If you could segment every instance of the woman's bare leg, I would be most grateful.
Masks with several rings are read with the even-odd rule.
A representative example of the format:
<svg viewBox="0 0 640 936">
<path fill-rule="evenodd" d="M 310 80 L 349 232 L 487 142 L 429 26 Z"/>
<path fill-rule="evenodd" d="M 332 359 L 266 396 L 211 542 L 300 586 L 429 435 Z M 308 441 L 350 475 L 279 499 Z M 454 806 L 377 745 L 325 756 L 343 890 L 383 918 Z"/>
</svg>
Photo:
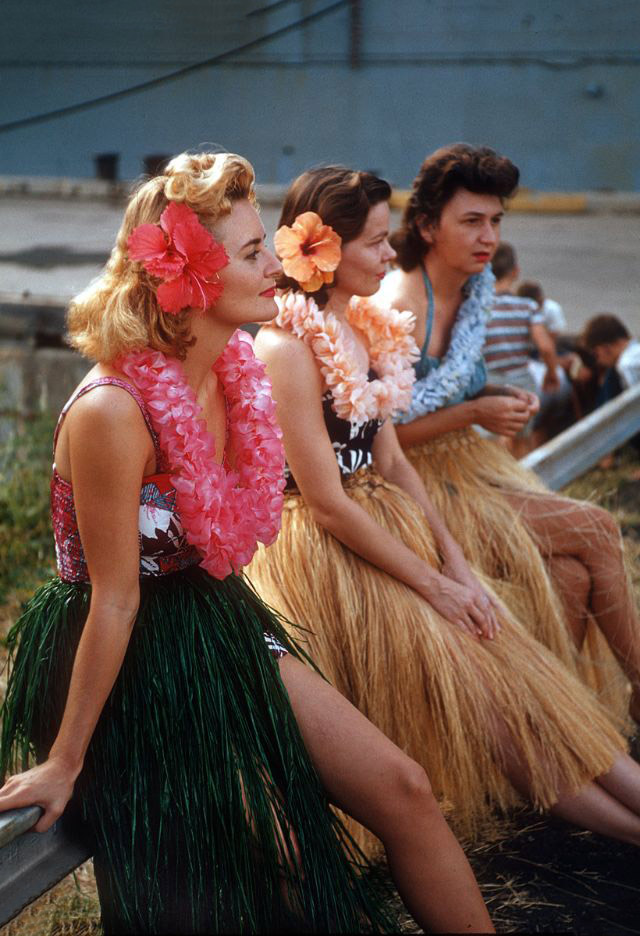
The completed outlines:
<svg viewBox="0 0 640 936">
<path fill-rule="evenodd" d="M 614 518 L 606 511 L 596 506 L 574 501 L 551 494 L 510 492 L 505 494 L 531 531 L 546 559 L 569 556 L 579 561 L 587 570 L 591 581 L 589 609 L 632 685 L 631 715 L 640 722 L 640 622 L 625 571 L 620 531 Z M 569 593 L 564 601 L 572 601 Z"/>
<path fill-rule="evenodd" d="M 565 617 L 571 631 L 576 647 L 581 650 L 586 636 L 588 620 L 591 585 L 591 577 L 586 567 L 576 558 L 566 555 L 552 555 L 547 558 L 548 569 L 553 582 L 563 603 Z"/>
<path fill-rule="evenodd" d="M 441 813 L 424 771 L 389 740 L 342 696 L 311 670 L 290 655 L 280 661 L 280 671 L 309 755 L 332 802 L 371 830 L 384 844 L 391 873 L 401 897 L 419 925 L 432 932 L 494 932 L 493 928 L 473 873 L 460 846 Z"/>
<path fill-rule="evenodd" d="M 619 801 L 623 803 L 638 816 L 640 816 L 640 764 L 628 755 L 624 754 L 618 757 L 609 771 L 596 779 L 598 783 Z"/>
<path fill-rule="evenodd" d="M 588 784 L 575 793 L 564 793 L 550 811 L 554 815 L 577 826 L 640 847 L 640 817 L 629 809 L 614 796 L 610 795 L 599 783 L 593 782 Z"/>
<path fill-rule="evenodd" d="M 640 846 L 640 765 L 625 754 L 620 754 L 608 772 L 583 785 L 579 790 L 571 792 L 563 788 L 562 779 L 558 778 L 559 793 L 557 801 L 549 810 L 553 815 L 579 827 L 625 842 Z M 510 737 L 503 726 L 496 722 L 494 732 L 505 774 L 518 792 L 527 799 L 532 800 L 530 778 L 527 766 L 518 749 L 517 740 Z"/>
</svg>

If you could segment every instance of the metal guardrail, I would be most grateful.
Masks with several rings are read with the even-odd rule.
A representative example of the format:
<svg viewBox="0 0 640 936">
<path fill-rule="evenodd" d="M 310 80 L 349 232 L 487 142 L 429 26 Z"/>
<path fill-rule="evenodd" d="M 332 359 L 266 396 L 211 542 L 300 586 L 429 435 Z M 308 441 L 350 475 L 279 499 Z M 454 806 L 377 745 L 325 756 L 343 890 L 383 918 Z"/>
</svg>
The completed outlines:
<svg viewBox="0 0 640 936">
<path fill-rule="evenodd" d="M 544 445 L 534 450 L 521 460 L 522 465 L 535 471 L 552 490 L 557 490 L 596 464 L 602 457 L 611 452 L 640 431 L 640 384 L 629 389 L 579 421 Z"/>
<path fill-rule="evenodd" d="M 30 831 L 37 822 L 43 810 L 37 806 L 3 812 L 0 816 L 0 926 L 6 924 L 24 908 L 43 894 L 90 857 L 92 852 L 79 827 L 71 817 L 63 817 L 46 832 L 41 834 Z"/>
</svg>

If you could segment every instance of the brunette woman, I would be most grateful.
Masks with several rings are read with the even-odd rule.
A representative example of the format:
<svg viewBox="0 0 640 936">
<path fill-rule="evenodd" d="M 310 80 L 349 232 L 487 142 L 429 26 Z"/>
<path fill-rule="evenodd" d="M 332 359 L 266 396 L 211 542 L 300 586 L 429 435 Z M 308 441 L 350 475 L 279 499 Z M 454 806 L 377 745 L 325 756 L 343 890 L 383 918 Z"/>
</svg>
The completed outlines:
<svg viewBox="0 0 640 936">
<path fill-rule="evenodd" d="M 247 573 L 267 602 L 306 628 L 308 647 L 329 679 L 387 735 L 426 769 L 437 795 L 449 804 L 456 828 L 473 835 L 497 806 L 508 807 L 521 795 L 571 821 L 640 844 L 640 767 L 624 754 L 624 742 L 587 689 L 498 602 L 488 581 L 475 576 L 401 449 L 390 417 L 411 405 L 412 361 L 419 355 L 410 336 L 414 326 L 410 313 L 377 310 L 364 298 L 374 294 L 394 253 L 388 242 L 390 186 L 368 173 L 330 166 L 305 173 L 293 183 L 285 199 L 276 245 L 286 273 L 276 322 L 259 330 L 256 349 L 270 373 L 289 466 L 281 535 L 273 546 L 257 551 Z M 356 830 L 368 850 L 376 844 Z"/>
<path fill-rule="evenodd" d="M 105 933 L 278 932 L 288 925 L 315 932 L 396 931 L 361 871 L 362 860 L 327 807 L 327 796 L 382 838 L 397 887 L 420 926 L 437 932 L 492 931 L 490 922 L 468 863 L 436 804 L 425 773 L 301 660 L 278 620 L 260 601 L 239 572 L 260 541 L 270 543 L 277 535 L 282 498 L 284 459 L 268 382 L 246 334 L 235 329 L 248 322 L 268 322 L 276 314 L 274 280 L 282 268 L 266 248 L 264 230 L 254 207 L 253 172 L 246 160 L 229 154 L 177 156 L 162 175 L 145 182 L 131 198 L 106 271 L 70 306 L 69 331 L 73 345 L 97 362 L 65 407 L 56 431 L 52 502 L 59 575 L 36 594 L 9 637 L 13 663 L 3 715 L 2 768 L 18 771 L 0 791 L 0 810 L 38 804 L 44 810 L 36 829 L 44 831 L 60 816 L 72 796 L 95 837 L 95 866 Z"/>
<path fill-rule="evenodd" d="M 601 508 L 553 494 L 495 441 L 477 434 L 474 424 L 499 435 L 515 436 L 537 409 L 537 397 L 516 387 L 488 385 L 482 354 L 486 322 L 493 306 L 493 279 L 489 264 L 498 243 L 505 200 L 515 192 L 519 172 L 512 162 L 489 149 L 459 144 L 441 149 L 425 159 L 413 186 L 400 229 L 392 238 L 400 267 L 386 279 L 377 301 L 410 310 L 416 315 L 415 337 L 421 349 L 411 404 L 398 418 L 398 438 L 470 561 L 497 581 L 500 594 L 527 627 L 596 690 L 622 724 L 629 704 L 626 675 L 632 682 L 631 715 L 640 719 L 640 623 L 625 569 L 620 532 L 612 516 Z"/>
</svg>

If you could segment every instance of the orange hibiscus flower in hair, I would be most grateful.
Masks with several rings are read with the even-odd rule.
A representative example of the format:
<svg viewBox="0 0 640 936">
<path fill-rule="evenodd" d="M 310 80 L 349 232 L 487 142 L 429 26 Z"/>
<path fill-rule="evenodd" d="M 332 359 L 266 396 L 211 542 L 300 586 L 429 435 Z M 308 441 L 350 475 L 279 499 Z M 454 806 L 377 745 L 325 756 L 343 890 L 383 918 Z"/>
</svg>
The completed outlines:
<svg viewBox="0 0 640 936">
<path fill-rule="evenodd" d="M 341 256 L 341 237 L 329 226 L 324 224 L 320 216 L 316 212 L 308 211 L 297 216 L 292 226 L 282 225 L 275 234 L 274 245 L 286 275 L 296 280 L 305 292 L 314 292 L 333 281 L 333 273 L 339 264 Z"/>
</svg>

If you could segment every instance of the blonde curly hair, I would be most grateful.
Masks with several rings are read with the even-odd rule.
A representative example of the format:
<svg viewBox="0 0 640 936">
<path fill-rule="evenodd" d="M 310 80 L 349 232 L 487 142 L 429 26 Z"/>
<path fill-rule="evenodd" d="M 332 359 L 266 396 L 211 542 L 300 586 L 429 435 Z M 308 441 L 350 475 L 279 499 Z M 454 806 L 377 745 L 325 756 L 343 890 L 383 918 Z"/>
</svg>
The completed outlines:
<svg viewBox="0 0 640 936">
<path fill-rule="evenodd" d="M 250 163 L 241 156 L 227 153 L 203 153 L 194 155 L 183 153 L 171 160 L 162 174 L 145 181 L 132 193 L 110 257 L 102 273 L 71 301 L 67 316 L 68 339 L 72 346 L 88 358 L 105 363 L 113 362 L 120 354 L 146 347 L 183 359 L 193 340 L 190 335 L 190 310 L 184 310 L 176 315 L 163 311 L 157 303 L 154 281 L 139 263 L 129 259 L 127 245 L 128 236 L 139 224 L 157 224 L 169 201 L 183 202 L 195 211 L 203 225 L 212 228 L 219 219 L 230 212 L 235 201 L 246 198 L 255 205 L 254 171 Z"/>
</svg>

